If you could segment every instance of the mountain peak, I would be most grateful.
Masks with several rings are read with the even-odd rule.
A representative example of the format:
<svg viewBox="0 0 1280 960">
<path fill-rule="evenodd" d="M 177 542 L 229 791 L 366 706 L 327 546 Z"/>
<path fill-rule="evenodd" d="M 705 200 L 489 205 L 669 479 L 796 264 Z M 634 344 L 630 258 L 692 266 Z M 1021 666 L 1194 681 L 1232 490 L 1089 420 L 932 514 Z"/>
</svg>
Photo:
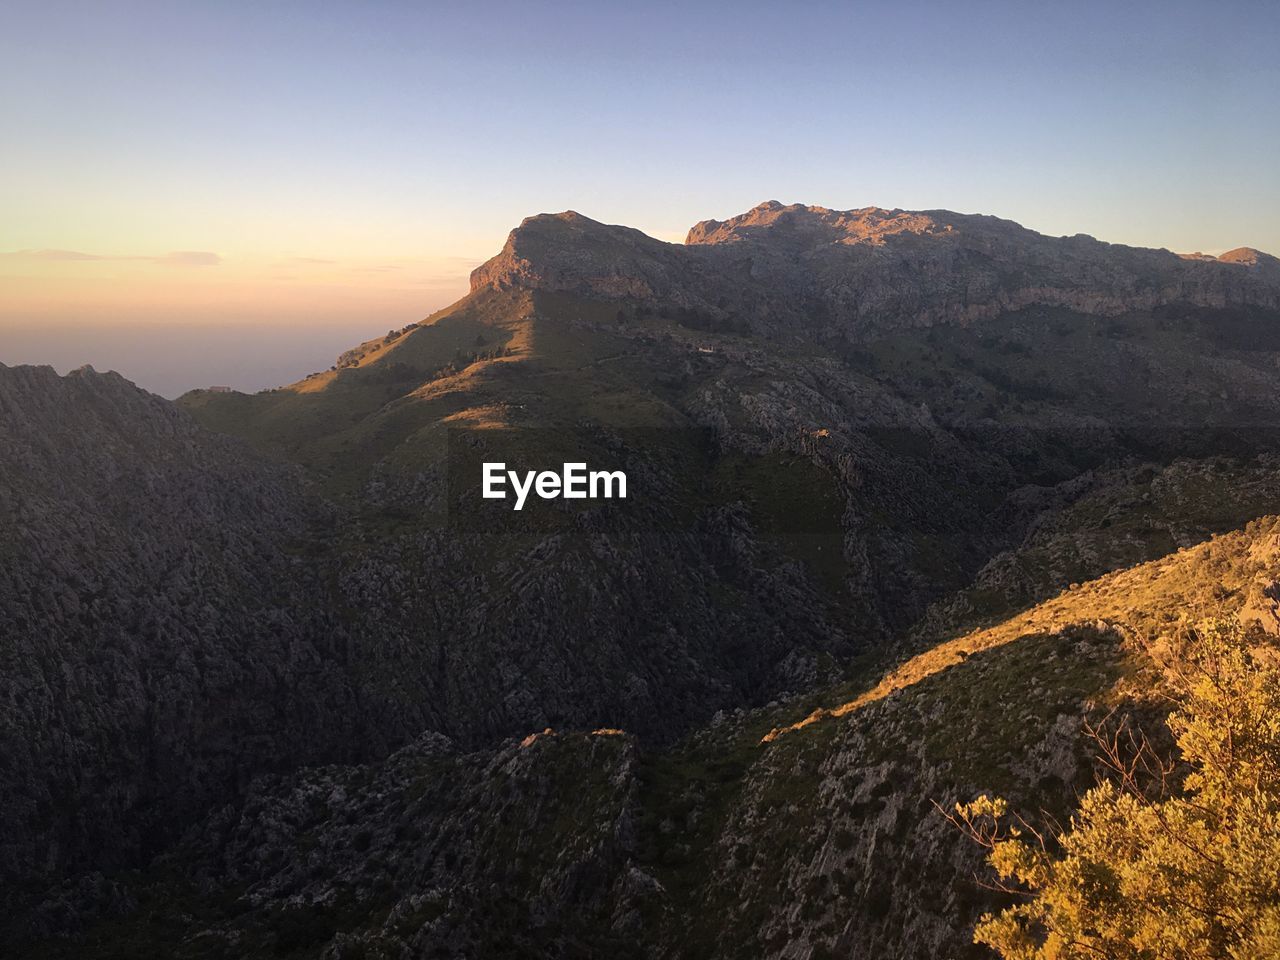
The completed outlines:
<svg viewBox="0 0 1280 960">
<path fill-rule="evenodd" d="M 852 243 L 865 242 L 882 243 L 887 236 L 905 233 L 949 232 L 953 227 L 951 221 L 961 216 L 944 211 L 914 212 L 873 206 L 843 211 L 815 205 L 787 204 L 772 200 L 760 204 L 745 213 L 725 221 L 707 220 L 694 225 L 686 239 L 686 245 L 733 242 L 763 231 L 790 230 L 812 235 L 825 234 L 833 242 Z"/>
<path fill-rule="evenodd" d="M 561 224 L 585 227 L 602 226 L 599 222 L 585 216 L 574 210 L 566 210 L 555 213 L 541 213 L 524 218 L 514 232 Z"/>
<path fill-rule="evenodd" d="M 1273 269 L 1280 267 L 1280 259 L 1251 247 L 1239 247 L 1219 255 L 1216 259 L 1220 262 L 1242 264 L 1247 266 L 1262 267 Z"/>
<path fill-rule="evenodd" d="M 574 289 L 603 285 L 601 289 L 610 296 L 649 296 L 653 291 L 634 275 L 646 273 L 648 261 L 674 246 L 650 237 L 635 228 L 601 223 L 572 210 L 554 214 L 541 214 L 526 218 L 509 235 L 501 253 L 471 272 L 471 287 L 473 291 L 483 288 Z M 618 278 L 621 283 L 611 284 L 608 278 Z"/>
</svg>

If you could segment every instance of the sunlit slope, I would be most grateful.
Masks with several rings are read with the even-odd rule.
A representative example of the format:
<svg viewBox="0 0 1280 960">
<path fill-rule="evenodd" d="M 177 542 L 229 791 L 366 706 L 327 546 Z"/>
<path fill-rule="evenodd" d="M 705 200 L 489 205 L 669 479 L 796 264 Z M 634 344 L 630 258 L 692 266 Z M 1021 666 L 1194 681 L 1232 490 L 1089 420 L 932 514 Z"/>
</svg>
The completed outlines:
<svg viewBox="0 0 1280 960">
<path fill-rule="evenodd" d="M 821 706 L 783 724 L 776 720 L 802 706 L 744 715 L 694 736 L 687 746 L 658 761 L 651 776 L 651 870 L 675 895 L 667 901 L 671 956 L 966 956 L 969 924 L 996 900 L 975 881 L 980 853 L 940 818 L 933 806 L 994 791 L 1060 817 L 1070 810 L 1077 792 L 1092 783 L 1094 766 L 1081 724 L 1115 709 L 1157 736 L 1162 732 L 1161 663 L 1177 659 L 1181 629 L 1208 614 L 1240 612 L 1255 628 L 1266 625 L 1276 643 L 1276 581 L 1280 574 L 1280 519 L 1267 516 L 1213 540 L 1076 587 L 992 627 L 964 633 L 904 662 L 867 687 L 810 699 Z"/>
<path fill-rule="evenodd" d="M 966 588 L 936 604 L 912 632 L 911 645 L 926 645 L 953 634 L 965 626 L 996 622 L 1058 593 L 1061 589 L 1160 558 L 1280 509 L 1280 460 L 1268 453 L 1245 461 L 1227 458 L 1179 459 L 1163 467 L 1153 464 L 1092 471 L 1054 489 L 1026 489 L 1017 496 L 1040 507 L 1021 542 L 991 558 Z"/>
<path fill-rule="evenodd" d="M 319 955 L 330 940 L 372 956 L 422 952 L 447 942 L 495 957 L 562 957 L 568 943 L 584 955 L 659 958 L 974 957 L 968 925 L 999 901 L 976 881 L 982 853 L 945 822 L 934 807 L 996 790 L 1031 811 L 1062 818 L 1094 775 L 1081 723 L 1113 710 L 1158 735 L 1163 710 L 1160 661 L 1179 656 L 1178 631 L 1202 612 L 1242 612 L 1251 623 L 1275 625 L 1276 600 L 1266 592 L 1280 575 L 1280 518 L 1270 516 L 1171 555 L 1090 581 L 995 625 L 963 633 L 855 688 L 834 689 L 753 711 L 724 712 L 678 746 L 650 752 L 615 731 L 540 732 L 470 755 L 431 735 L 381 764 L 317 769 L 261 785 L 242 805 L 229 807 L 195 829 L 171 860 L 179 871 L 151 871 L 128 889 L 155 919 L 146 926 L 97 925 L 82 956 L 106 956 L 125 942 L 135 951 L 198 943 L 205 956 Z"/>
<path fill-rule="evenodd" d="M 451 391 L 432 402 L 414 402 L 407 412 L 396 408 L 425 384 L 474 375 L 488 365 L 520 358 L 528 351 L 528 297 L 494 295 L 468 298 L 421 323 L 365 343 L 343 355 L 333 369 L 313 375 L 287 387 L 251 394 L 193 391 L 178 402 L 208 428 L 240 436 L 265 452 L 301 463 L 333 483 L 335 491 L 348 490 L 366 477 L 368 467 L 413 431 L 466 408 L 466 390 Z"/>
<path fill-rule="evenodd" d="M 335 495 L 357 493 L 377 467 L 413 471 L 443 456 L 444 429 L 529 428 L 545 431 L 539 441 L 545 444 L 555 430 L 578 431 L 585 419 L 615 429 L 678 430 L 692 426 L 688 418 L 675 410 L 668 358 L 660 351 L 638 349 L 634 337 L 614 334 L 601 322 L 617 311 L 597 303 L 550 295 L 480 290 L 429 320 L 348 351 L 333 369 L 313 375 L 293 385 L 252 395 L 193 391 L 178 401 L 206 427 L 243 437 L 258 448 L 309 467 Z M 552 461 L 555 451 L 543 449 L 543 460 Z"/>
</svg>

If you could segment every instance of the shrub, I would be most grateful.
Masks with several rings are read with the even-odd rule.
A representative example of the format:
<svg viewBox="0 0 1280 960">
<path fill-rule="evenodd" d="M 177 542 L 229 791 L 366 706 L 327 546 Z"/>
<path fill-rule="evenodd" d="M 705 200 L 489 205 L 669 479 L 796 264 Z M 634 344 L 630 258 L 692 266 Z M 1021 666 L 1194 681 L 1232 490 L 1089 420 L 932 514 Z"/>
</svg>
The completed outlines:
<svg viewBox="0 0 1280 960">
<path fill-rule="evenodd" d="M 986 797 L 958 806 L 949 819 L 990 850 L 988 859 L 999 879 L 995 886 L 1023 901 L 997 915 L 984 914 L 975 929 L 975 941 L 992 947 L 1009 960 L 1071 960 L 1103 957 L 1115 960 L 1164 957 L 1244 960 L 1280 956 L 1280 673 L 1273 652 L 1251 649 L 1238 621 L 1216 619 L 1192 636 L 1183 668 L 1174 673 L 1179 706 L 1167 720 L 1188 773 L 1179 791 L 1174 789 L 1175 762 L 1159 756 L 1144 737 L 1089 728 L 1111 777 L 1086 794 L 1068 829 L 1049 837 L 1009 810 L 1006 801 Z"/>
</svg>

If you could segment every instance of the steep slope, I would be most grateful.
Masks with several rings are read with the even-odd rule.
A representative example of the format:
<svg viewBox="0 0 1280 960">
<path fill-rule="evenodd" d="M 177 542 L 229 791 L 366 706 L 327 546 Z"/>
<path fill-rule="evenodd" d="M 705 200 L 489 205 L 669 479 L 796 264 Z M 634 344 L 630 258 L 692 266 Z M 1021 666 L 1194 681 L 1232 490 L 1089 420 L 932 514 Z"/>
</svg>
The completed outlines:
<svg viewBox="0 0 1280 960">
<path fill-rule="evenodd" d="M 141 391 L 117 375 L 83 369 L 61 378 L 49 368 L 0 366 L 0 774 L 6 800 L 0 806 L 0 896 L 5 904 L 38 888 L 39 876 L 54 879 L 83 868 L 119 868 L 151 854 L 215 800 L 226 800 L 254 774 L 306 761 L 355 756 L 351 689 L 342 676 L 339 637 L 331 632 L 316 583 L 299 557 L 327 515 L 309 501 L 295 473 L 262 463 L 237 443 L 202 429 L 169 402 Z"/>
<path fill-rule="evenodd" d="M 885 643 L 1025 534 L 1027 488 L 1053 487 L 1099 467 L 1275 449 L 1280 412 L 1280 322 L 1267 263 L 1193 261 L 1167 253 L 1047 238 L 995 218 L 872 210 L 843 212 L 768 204 L 724 224 L 701 224 L 684 247 L 570 214 L 529 218 L 473 277 L 474 293 L 444 312 L 351 352 L 332 370 L 257 396 L 191 393 L 181 403 L 207 426 L 241 435 L 265 452 L 300 463 L 358 518 L 343 529 L 341 567 L 364 647 L 380 651 L 371 686 L 397 689 L 395 711 L 470 742 L 549 722 L 607 723 L 672 736 L 724 706 L 756 701 L 833 676 L 848 656 Z M 577 518 L 547 510 L 517 523 L 474 508 L 480 460 L 546 465 L 577 459 L 628 462 L 640 480 L 630 503 Z M 975 312 L 955 312 L 949 298 L 971 280 Z M 851 306 L 840 290 L 901 294 Z M 1032 277 L 1013 298 L 978 296 L 979 287 L 1013 291 L 1016 277 Z M 463 687 L 437 685 L 444 668 L 471 678 Z M 750 335 L 763 317 L 776 340 Z"/>
<path fill-rule="evenodd" d="M 987 792 L 1002 792 L 1025 808 L 1061 818 L 1092 779 L 1091 754 L 1081 729 L 1086 714 L 1095 721 L 1114 708 L 1158 737 L 1162 711 L 1160 662 L 1177 656 L 1179 628 L 1207 613 L 1239 610 L 1273 619 L 1277 602 L 1270 596 L 1280 569 L 1280 523 L 1272 516 L 1198 547 L 1085 584 L 1001 624 L 958 637 L 905 663 L 860 697 L 819 710 L 795 725 L 770 731 L 768 754 L 749 776 L 712 848 L 721 862 L 734 855 L 745 869 L 712 875 L 701 911 L 722 910 L 732 919 L 707 932 L 719 957 L 764 948 L 758 955 L 785 957 L 822 955 L 949 956 L 964 951 L 967 927 L 993 901 L 972 879 L 981 873 L 976 854 L 932 808 Z"/>
<path fill-rule="evenodd" d="M 971 585 L 934 606 L 913 631 L 915 644 L 927 644 L 953 634 L 962 626 L 1003 618 L 1053 596 L 1063 588 L 1165 556 L 1241 526 L 1250 519 L 1268 514 L 1280 505 L 1280 462 L 1274 455 L 1264 455 L 1245 463 L 1222 459 L 1178 460 L 1162 468 L 1149 465 L 1112 471 L 1091 471 L 1056 488 L 1024 490 L 1025 509 L 1040 509 L 1020 544 L 995 556 L 975 577 Z"/>
<path fill-rule="evenodd" d="M 988 628 L 968 631 L 900 664 L 877 681 L 751 712 L 733 710 L 669 751 L 645 752 L 620 731 L 536 734 L 473 754 L 431 736 L 376 766 L 319 769 L 259 782 L 247 799 L 211 817 L 147 877 L 85 884 L 44 907 L 88 922 L 88 938 L 74 944 L 78 957 L 127 946 L 132 953 L 215 957 L 322 956 L 558 957 L 567 955 L 696 958 L 930 957 L 980 955 L 968 945 L 968 925 L 997 901 L 977 883 L 981 855 L 933 807 L 993 790 L 1050 816 L 1063 816 L 1094 774 L 1081 722 L 1113 709 L 1155 733 L 1163 710 L 1159 662 L 1178 655 L 1177 632 L 1202 610 L 1239 611 L 1274 630 L 1280 562 L 1280 519 L 1268 517 L 1168 557 L 1101 577 Z M 42 956 L 65 955 L 53 942 Z"/>
</svg>

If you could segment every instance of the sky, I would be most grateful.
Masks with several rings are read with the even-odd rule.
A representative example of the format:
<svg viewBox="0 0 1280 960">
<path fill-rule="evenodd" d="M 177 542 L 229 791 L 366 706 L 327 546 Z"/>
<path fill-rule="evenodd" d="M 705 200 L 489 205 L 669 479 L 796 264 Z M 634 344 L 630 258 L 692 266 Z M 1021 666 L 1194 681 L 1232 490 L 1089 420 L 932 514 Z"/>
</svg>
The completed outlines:
<svg viewBox="0 0 1280 960">
<path fill-rule="evenodd" d="M 696 220 L 729 217 L 768 199 L 849 208 L 873 205 L 998 214 L 1050 235 L 1085 233 L 1113 242 L 1213 253 L 1244 245 L 1280 253 L 1280 3 L 1160 3 L 662 2 L 245 2 L 0 0 L 0 362 L 109 367 L 168 397 L 213 382 L 259 390 L 328 366 L 341 349 L 425 316 L 466 293 L 469 270 L 495 253 L 523 216 L 568 209 L 677 242 Z"/>
</svg>

